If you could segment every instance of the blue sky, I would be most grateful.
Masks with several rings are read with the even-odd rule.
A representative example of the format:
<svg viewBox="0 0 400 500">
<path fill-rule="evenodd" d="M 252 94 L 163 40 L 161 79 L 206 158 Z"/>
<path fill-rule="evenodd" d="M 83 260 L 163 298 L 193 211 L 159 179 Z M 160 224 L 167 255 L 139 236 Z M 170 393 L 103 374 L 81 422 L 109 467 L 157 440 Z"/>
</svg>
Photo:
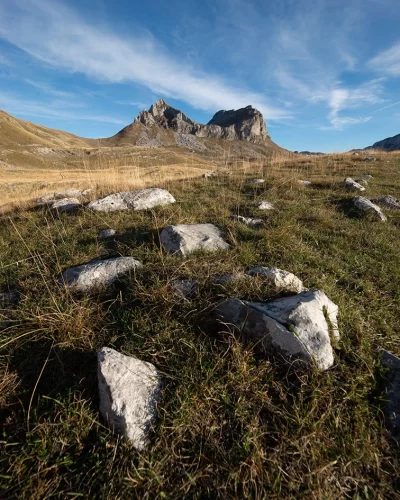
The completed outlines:
<svg viewBox="0 0 400 500">
<path fill-rule="evenodd" d="M 0 108 L 18 117 L 87 137 L 104 137 L 112 135 L 132 121 L 139 112 L 161 97 L 199 122 L 206 123 L 217 110 L 238 108 L 251 104 L 263 112 L 272 140 L 291 150 L 340 151 L 367 146 L 378 140 L 400 133 L 400 15 L 399 0 L 181 0 L 120 0 L 116 2 L 109 0 L 0 0 Z"/>
</svg>

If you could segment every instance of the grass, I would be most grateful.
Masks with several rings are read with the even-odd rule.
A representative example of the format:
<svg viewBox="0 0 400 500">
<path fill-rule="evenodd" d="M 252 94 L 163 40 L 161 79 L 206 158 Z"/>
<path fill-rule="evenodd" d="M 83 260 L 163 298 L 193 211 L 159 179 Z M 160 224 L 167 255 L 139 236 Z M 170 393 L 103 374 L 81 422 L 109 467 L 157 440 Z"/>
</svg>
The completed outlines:
<svg viewBox="0 0 400 500">
<path fill-rule="evenodd" d="M 165 180 L 161 183 L 179 200 L 176 204 L 145 212 L 100 214 L 83 210 L 72 216 L 22 208 L 0 217 L 0 286 L 5 289 L 18 285 L 19 303 L 0 311 L 0 416 L 1 420 L 0 493 L 1 498 L 243 498 L 399 498 L 399 449 L 384 427 L 380 389 L 379 348 L 385 348 L 399 355 L 400 213 L 386 211 L 389 221 L 384 224 L 349 210 L 350 197 L 339 184 L 347 174 L 357 178 L 367 171 L 373 175 L 366 193 L 368 197 L 400 193 L 400 155 L 380 154 L 375 164 L 365 164 L 360 157 L 344 155 L 234 164 L 214 179 Z M 213 274 L 245 270 L 255 265 L 273 265 L 297 274 L 308 288 L 321 288 L 339 306 L 341 339 L 335 350 L 335 366 L 327 372 L 296 372 L 272 361 L 256 360 L 251 350 L 229 336 L 214 338 L 201 327 L 209 309 L 224 297 L 237 296 L 244 299 L 261 300 L 275 297 L 276 292 L 259 279 L 239 281 L 225 287 L 211 283 Z M 165 382 L 158 420 L 153 430 L 149 450 L 139 455 L 127 442 L 110 433 L 99 416 L 96 371 L 96 352 L 103 344 L 152 363 L 162 372 Z M 144 264 L 142 269 L 118 282 L 112 289 L 81 298 L 58 289 L 56 281 L 61 270 L 99 256 L 133 255 Z M 165 254 L 159 247 L 159 231 L 168 224 L 213 222 L 223 230 L 233 250 L 215 254 L 199 254 L 180 260 Z M 200 296 L 189 302 L 179 302 L 171 293 L 171 280 L 189 277 L 200 280 Z M 261 229 L 250 229 L 229 219 L 231 212 L 264 218 Z M 112 241 L 98 241 L 98 231 L 107 227 L 115 228 L 119 235 Z M 273 202 L 278 210 L 266 213 L 255 208 L 255 203 L 264 199 Z M 265 185 L 248 185 L 246 178 L 265 177 Z M 312 187 L 299 186 L 297 179 L 311 179 Z"/>
</svg>

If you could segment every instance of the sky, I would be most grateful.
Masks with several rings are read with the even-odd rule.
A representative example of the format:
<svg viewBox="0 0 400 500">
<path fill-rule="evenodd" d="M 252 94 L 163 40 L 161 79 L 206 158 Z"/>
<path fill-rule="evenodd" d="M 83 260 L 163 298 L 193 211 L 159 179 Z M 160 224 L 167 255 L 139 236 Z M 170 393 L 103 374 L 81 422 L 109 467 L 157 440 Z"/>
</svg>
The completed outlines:
<svg viewBox="0 0 400 500">
<path fill-rule="evenodd" d="M 289 150 L 342 151 L 369 146 L 377 141 L 400 133 L 400 0 L 126 0 L 0 0 L 0 108 L 17 117 L 86 137 L 109 137 L 133 121 L 139 112 L 161 98 L 200 123 L 207 123 L 218 109 L 239 109 L 250 104 L 262 112 L 272 139 Z"/>
</svg>

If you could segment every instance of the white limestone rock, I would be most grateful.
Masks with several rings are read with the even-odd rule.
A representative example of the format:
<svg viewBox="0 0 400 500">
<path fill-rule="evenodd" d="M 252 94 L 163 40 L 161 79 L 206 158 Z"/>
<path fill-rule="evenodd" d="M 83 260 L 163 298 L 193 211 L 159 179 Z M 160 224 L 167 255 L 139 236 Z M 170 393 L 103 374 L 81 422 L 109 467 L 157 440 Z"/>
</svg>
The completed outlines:
<svg viewBox="0 0 400 500">
<path fill-rule="evenodd" d="M 272 282 L 278 290 L 283 290 L 296 293 L 300 293 L 305 289 L 302 282 L 298 277 L 291 273 L 285 270 L 280 269 L 275 267 L 257 267 L 249 270 L 246 274 L 253 276 L 262 276 Z"/>
<path fill-rule="evenodd" d="M 357 197 L 355 198 L 354 198 L 353 202 L 356 208 L 362 211 L 367 212 L 371 212 L 375 214 L 381 221 L 386 222 L 387 218 L 383 213 L 380 207 L 368 199 L 364 197 Z"/>
<path fill-rule="evenodd" d="M 314 365 L 323 371 L 329 368 L 334 364 L 333 352 L 330 335 L 337 340 L 339 336 L 337 321 L 338 308 L 322 291 L 306 291 L 292 297 L 287 297 L 269 302 L 247 302 L 236 299 L 228 299 L 219 304 L 211 314 L 209 319 L 211 327 L 216 327 L 218 331 L 226 331 L 241 335 L 248 341 L 255 343 L 255 349 L 264 355 L 274 355 L 282 358 L 291 363 L 295 360 L 300 360 L 309 365 Z M 325 316 L 329 318 L 328 322 Z"/>
<path fill-rule="evenodd" d="M 344 181 L 344 187 L 349 191 L 365 191 L 365 187 L 358 183 L 356 181 L 349 177 L 347 177 Z"/>
<path fill-rule="evenodd" d="M 115 235 L 116 234 L 116 230 L 111 228 L 107 228 L 100 231 L 99 236 L 100 239 L 105 240 Z"/>
<path fill-rule="evenodd" d="M 80 190 L 76 189 L 70 189 L 60 192 L 58 192 L 50 193 L 41 197 L 36 200 L 39 205 L 43 205 L 50 204 L 56 201 L 57 200 L 61 200 L 65 198 L 73 198 L 75 199 L 81 197 L 83 193 Z"/>
<path fill-rule="evenodd" d="M 104 347 L 98 352 L 98 383 L 100 399 L 100 413 L 111 429 L 129 439 L 138 451 L 142 451 L 148 446 L 151 427 L 157 417 L 157 404 L 161 395 L 161 378 L 156 369 L 152 364 L 142 361 L 134 357 L 124 355 L 110 348 Z"/>
<path fill-rule="evenodd" d="M 92 201 L 87 206 L 88 209 L 104 212 L 110 212 L 122 210 L 141 210 L 150 209 L 159 206 L 163 206 L 176 202 L 175 198 L 166 190 L 158 188 L 150 188 L 136 191 L 115 193 L 104 198 Z"/>
<path fill-rule="evenodd" d="M 311 181 L 307 180 L 298 180 L 298 183 L 301 185 L 306 186 L 310 186 L 312 185 Z"/>
<path fill-rule="evenodd" d="M 81 207 L 81 205 L 80 201 L 76 198 L 65 198 L 55 201 L 50 204 L 50 208 L 59 212 L 72 212 Z"/>
<path fill-rule="evenodd" d="M 163 229 L 160 235 L 160 240 L 162 245 L 166 251 L 177 256 L 183 257 L 195 251 L 207 251 L 228 250 L 230 246 L 222 237 L 221 230 L 212 224 L 193 224 L 191 225 L 181 225 L 169 226 Z"/>
<path fill-rule="evenodd" d="M 263 222 L 263 220 L 254 218 L 246 217 L 239 215 L 234 214 L 230 216 L 231 218 L 232 219 L 244 224 L 250 227 L 256 227 L 260 226 Z"/>
<path fill-rule="evenodd" d="M 264 179 L 260 178 L 257 178 L 253 179 L 249 179 L 248 182 L 250 184 L 262 184 L 266 181 Z"/>
<path fill-rule="evenodd" d="M 79 293 L 86 293 L 98 288 L 106 287 L 112 284 L 118 278 L 132 270 L 141 267 L 141 263 L 133 257 L 117 257 L 103 260 L 96 259 L 86 264 L 70 268 L 63 272 L 59 279 L 59 284 Z"/>
<path fill-rule="evenodd" d="M 388 209 L 391 210 L 396 210 L 400 209 L 400 201 L 398 200 L 394 197 L 390 195 L 389 195 L 373 200 L 372 201 L 376 204 L 383 206 Z"/>
<path fill-rule="evenodd" d="M 275 208 L 273 204 L 267 201 L 262 201 L 256 205 L 259 210 L 274 210 Z"/>
</svg>

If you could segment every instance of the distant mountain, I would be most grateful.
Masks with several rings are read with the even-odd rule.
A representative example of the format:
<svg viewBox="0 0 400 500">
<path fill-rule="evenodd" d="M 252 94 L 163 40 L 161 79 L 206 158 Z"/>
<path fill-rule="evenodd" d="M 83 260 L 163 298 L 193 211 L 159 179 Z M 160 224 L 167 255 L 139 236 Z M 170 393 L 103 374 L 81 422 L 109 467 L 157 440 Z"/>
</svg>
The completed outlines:
<svg viewBox="0 0 400 500">
<path fill-rule="evenodd" d="M 213 149 L 213 146 L 208 140 L 229 141 L 237 144 L 246 143 L 261 147 L 260 152 L 263 150 L 280 149 L 278 145 L 272 142 L 266 128 L 265 122 L 262 113 L 250 106 L 236 110 L 224 111 L 218 111 L 206 125 L 200 124 L 192 120 L 179 110 L 168 105 L 164 100 L 160 99 L 147 110 L 140 112 L 135 121 L 110 138 L 100 140 L 101 144 L 117 146 L 123 146 L 134 145 L 148 147 L 157 147 L 178 145 L 187 147 L 194 150 L 203 151 L 207 149 Z M 221 145 L 223 143 L 214 144 L 214 146 Z"/>
<path fill-rule="evenodd" d="M 387 152 L 400 150 L 400 134 L 399 134 L 392 137 L 379 141 L 368 147 L 364 150 L 373 149 L 382 150 Z"/>
<path fill-rule="evenodd" d="M 61 147 L 73 148 L 76 147 L 91 147 L 96 141 L 79 137 L 69 133 L 54 129 L 49 128 L 16 118 L 1 110 L 0 111 L 0 147 L 4 148 L 7 147 L 12 148 L 24 146 Z"/>
</svg>

